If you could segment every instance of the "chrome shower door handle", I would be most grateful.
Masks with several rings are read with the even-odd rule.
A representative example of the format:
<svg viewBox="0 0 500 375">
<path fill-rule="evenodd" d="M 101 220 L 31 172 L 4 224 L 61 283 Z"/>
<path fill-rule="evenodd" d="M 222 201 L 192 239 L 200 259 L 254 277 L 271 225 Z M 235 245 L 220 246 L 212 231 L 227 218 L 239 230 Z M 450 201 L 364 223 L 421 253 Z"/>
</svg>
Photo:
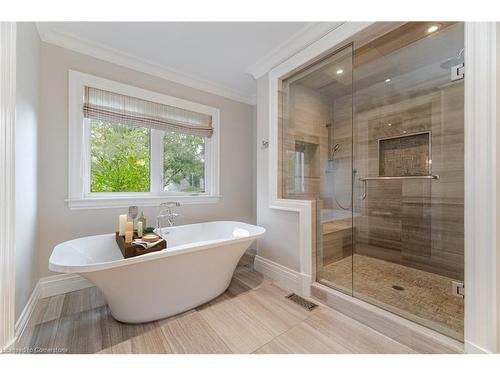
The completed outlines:
<svg viewBox="0 0 500 375">
<path fill-rule="evenodd" d="M 362 194 L 360 198 L 361 200 L 365 200 L 365 199 L 367 195 L 367 180 L 363 179 L 362 181 L 363 183 L 363 187 Z"/>
</svg>

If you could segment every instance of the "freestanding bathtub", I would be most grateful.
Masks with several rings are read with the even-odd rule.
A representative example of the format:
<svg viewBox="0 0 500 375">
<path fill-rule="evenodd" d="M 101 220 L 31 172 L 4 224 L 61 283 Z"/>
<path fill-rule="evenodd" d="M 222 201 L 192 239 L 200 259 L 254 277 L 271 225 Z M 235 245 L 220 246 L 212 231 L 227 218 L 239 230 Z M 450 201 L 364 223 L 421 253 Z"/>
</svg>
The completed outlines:
<svg viewBox="0 0 500 375">
<path fill-rule="evenodd" d="M 265 228 L 240 222 L 226 221 L 219 221 L 165 228 L 163 237 L 167 240 L 167 249 L 131 258 L 124 259 L 116 243 L 115 234 L 98 235 L 76 239 L 59 244 L 54 249 L 49 260 L 49 269 L 56 272 L 71 273 L 78 273 L 96 285 L 104 295 L 114 318 L 121 322 L 134 323 L 153 321 L 183 312 L 205 303 L 224 292 L 228 287 L 239 259 L 255 240 L 265 234 Z"/>
</svg>

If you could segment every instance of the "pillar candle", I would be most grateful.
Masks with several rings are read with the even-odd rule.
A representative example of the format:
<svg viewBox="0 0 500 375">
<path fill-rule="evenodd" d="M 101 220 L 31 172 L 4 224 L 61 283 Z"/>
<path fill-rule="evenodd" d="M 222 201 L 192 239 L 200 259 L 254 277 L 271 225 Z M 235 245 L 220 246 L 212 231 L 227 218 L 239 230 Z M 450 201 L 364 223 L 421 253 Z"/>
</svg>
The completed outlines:
<svg viewBox="0 0 500 375">
<path fill-rule="evenodd" d="M 125 240 L 125 242 L 129 243 L 132 242 L 133 238 L 133 222 L 126 222 Z"/>
<path fill-rule="evenodd" d="M 120 236 L 124 236 L 126 231 L 127 215 L 123 214 L 124 215 L 119 215 L 119 234 Z"/>
<path fill-rule="evenodd" d="M 140 239 L 143 235 L 143 223 L 142 221 L 138 221 L 137 224 L 137 230 L 138 236 Z"/>
<path fill-rule="evenodd" d="M 125 232 L 125 242 L 127 243 L 131 243 L 133 240 L 133 232 L 131 231 L 127 231 L 129 232 Z"/>
</svg>

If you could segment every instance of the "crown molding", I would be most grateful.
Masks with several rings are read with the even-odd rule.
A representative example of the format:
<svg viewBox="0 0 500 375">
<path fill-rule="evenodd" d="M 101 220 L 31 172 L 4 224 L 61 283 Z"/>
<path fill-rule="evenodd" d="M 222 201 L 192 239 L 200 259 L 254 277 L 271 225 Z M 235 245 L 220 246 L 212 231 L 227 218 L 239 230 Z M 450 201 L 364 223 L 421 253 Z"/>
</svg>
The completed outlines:
<svg viewBox="0 0 500 375">
<path fill-rule="evenodd" d="M 189 74 L 180 71 L 172 68 L 161 65 L 143 58 L 132 55 L 97 42 L 92 41 L 72 34 L 56 30 L 52 30 L 37 22 L 36 24 L 41 40 L 46 43 L 51 44 L 93 57 L 118 65 L 167 80 L 222 97 L 247 104 L 252 105 L 256 105 L 256 95 L 244 92 Z"/>
<path fill-rule="evenodd" d="M 290 57 L 323 37 L 333 30 L 345 23 L 346 22 L 314 22 L 307 25 L 294 34 L 284 42 L 279 45 L 255 63 L 248 67 L 245 72 L 252 75 L 256 80 Z"/>
</svg>

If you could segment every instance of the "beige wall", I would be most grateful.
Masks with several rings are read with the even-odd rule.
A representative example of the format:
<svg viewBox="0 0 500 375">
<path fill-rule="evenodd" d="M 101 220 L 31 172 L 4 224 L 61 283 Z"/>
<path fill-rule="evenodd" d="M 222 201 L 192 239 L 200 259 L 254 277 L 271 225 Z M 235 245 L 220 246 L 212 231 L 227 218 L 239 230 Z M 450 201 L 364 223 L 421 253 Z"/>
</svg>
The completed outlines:
<svg viewBox="0 0 500 375">
<path fill-rule="evenodd" d="M 269 150 L 261 147 L 262 140 L 269 140 L 269 91 L 268 74 L 258 79 L 257 92 L 258 96 L 257 105 L 257 143 L 256 147 L 257 169 L 257 223 L 267 229 L 265 237 L 258 242 L 257 254 L 260 256 L 291 269 L 295 271 L 299 271 L 299 220 L 298 213 L 277 210 L 269 208 L 269 170 L 268 166 Z"/>
<path fill-rule="evenodd" d="M 82 236 L 113 232 L 117 226 L 117 218 L 125 209 L 70 210 L 64 200 L 67 198 L 68 162 L 68 70 L 70 69 L 98 76 L 184 99 L 219 108 L 221 112 L 220 164 L 221 170 L 221 202 L 214 204 L 198 204 L 181 206 L 178 211 L 180 215 L 177 223 L 182 224 L 214 220 L 231 219 L 251 222 L 255 222 L 254 205 L 254 167 L 253 158 L 254 152 L 253 107 L 148 75 L 42 42 L 41 83 L 41 124 L 39 138 L 39 164 L 40 168 L 39 187 L 40 202 L 39 207 L 40 234 L 39 239 L 39 271 L 41 276 L 50 275 L 47 266 L 49 257 L 54 246 L 63 241 Z M 143 209 L 149 224 L 153 224 L 157 208 L 147 207 Z"/>
<path fill-rule="evenodd" d="M 40 54 L 40 40 L 35 25 L 31 23 L 17 23 L 16 88 L 16 115 L 15 144 L 16 164 L 15 193 L 16 197 L 15 210 L 16 220 L 15 224 L 16 230 L 15 236 L 16 250 L 16 271 L 15 317 L 18 318 L 27 302 L 38 279 L 37 234 L 37 197 L 38 193 L 37 174 L 37 136 L 39 125 Z"/>
</svg>

